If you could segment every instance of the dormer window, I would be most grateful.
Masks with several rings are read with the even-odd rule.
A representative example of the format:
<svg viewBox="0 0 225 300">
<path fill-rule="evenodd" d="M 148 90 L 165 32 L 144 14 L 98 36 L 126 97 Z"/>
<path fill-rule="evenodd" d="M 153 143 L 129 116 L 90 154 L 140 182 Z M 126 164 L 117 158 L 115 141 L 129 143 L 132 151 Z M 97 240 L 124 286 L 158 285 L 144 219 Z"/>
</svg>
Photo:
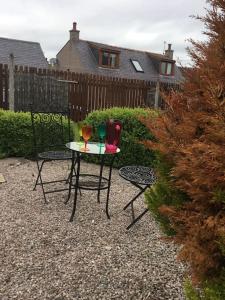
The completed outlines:
<svg viewBox="0 0 225 300">
<path fill-rule="evenodd" d="M 174 63 L 170 62 L 162 61 L 161 63 L 161 67 L 160 74 L 163 75 L 169 76 L 174 75 Z"/>
<path fill-rule="evenodd" d="M 143 74 L 144 71 L 141 66 L 139 62 L 139 61 L 131 59 L 132 64 L 136 71 L 137 72 L 142 72 Z"/>
<path fill-rule="evenodd" d="M 99 65 L 103 67 L 112 68 L 118 68 L 119 66 L 119 53 L 113 52 L 106 50 L 100 49 L 99 52 Z"/>
</svg>

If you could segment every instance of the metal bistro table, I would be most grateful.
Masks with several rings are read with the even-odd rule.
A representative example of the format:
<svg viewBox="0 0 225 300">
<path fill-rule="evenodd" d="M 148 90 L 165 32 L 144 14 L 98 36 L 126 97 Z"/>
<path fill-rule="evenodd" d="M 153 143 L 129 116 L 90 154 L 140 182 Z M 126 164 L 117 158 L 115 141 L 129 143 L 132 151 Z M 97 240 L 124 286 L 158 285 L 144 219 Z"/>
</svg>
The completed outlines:
<svg viewBox="0 0 225 300">
<path fill-rule="evenodd" d="M 89 151 L 82 150 L 85 144 L 78 142 L 71 142 L 66 144 L 66 147 L 72 151 L 72 161 L 70 174 L 69 181 L 69 191 L 68 198 L 65 203 L 69 201 L 71 194 L 72 187 L 75 189 L 74 195 L 74 199 L 72 213 L 70 218 L 70 222 L 72 222 L 75 214 L 78 194 L 78 188 L 81 194 L 81 189 L 86 190 L 94 190 L 98 192 L 97 197 L 98 202 L 100 202 L 100 190 L 107 190 L 106 207 L 106 214 L 108 219 L 110 219 L 108 209 L 109 195 L 110 191 L 112 170 L 113 164 L 116 154 L 120 152 L 120 148 L 117 148 L 116 152 L 105 152 L 105 145 L 97 143 L 89 142 L 88 147 Z M 80 167 L 81 155 L 92 155 L 99 156 L 100 160 L 100 166 L 99 175 L 89 174 L 80 174 Z M 110 161 L 108 177 L 103 177 L 103 173 L 104 163 L 106 157 L 110 157 Z M 73 183 L 73 177 L 75 177 L 75 183 Z"/>
</svg>

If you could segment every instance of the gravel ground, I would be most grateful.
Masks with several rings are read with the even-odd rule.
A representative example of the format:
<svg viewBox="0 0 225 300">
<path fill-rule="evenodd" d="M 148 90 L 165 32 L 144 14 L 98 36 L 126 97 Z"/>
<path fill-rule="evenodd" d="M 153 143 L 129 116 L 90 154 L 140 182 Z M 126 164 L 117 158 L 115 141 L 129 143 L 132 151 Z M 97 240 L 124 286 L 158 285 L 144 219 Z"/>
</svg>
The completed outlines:
<svg viewBox="0 0 225 300">
<path fill-rule="evenodd" d="M 74 223 L 68 222 L 71 213 L 72 201 L 65 206 L 66 192 L 47 195 L 48 204 L 44 204 L 43 197 L 40 187 L 36 191 L 32 191 L 33 186 L 37 172 L 35 163 L 27 160 L 11 158 L 0 160 L 0 170 L 7 182 L 0 184 L 0 198 L 1 202 L 0 219 L 0 235 L 1 239 L 0 248 L 0 300 L 23 299 L 53 299 L 57 300 L 76 299 L 148 299 L 153 300 L 164 299 L 185 299 L 182 289 L 185 267 L 176 260 L 177 246 L 164 240 L 160 231 L 150 214 L 147 214 L 127 232 L 125 227 L 131 222 L 131 210 L 123 211 L 123 207 L 137 191 L 128 183 L 119 177 L 117 170 L 113 170 L 112 184 L 110 196 L 110 210 L 111 220 L 107 220 L 104 210 L 105 206 L 105 191 L 103 191 L 100 205 L 97 201 L 96 192 L 84 191 L 79 199 Z M 53 178 L 50 174 L 66 176 L 69 166 L 67 162 L 54 164 L 46 164 L 45 173 L 48 178 Z M 93 174 L 98 171 L 98 166 L 82 162 L 82 169 Z M 144 206 L 143 198 L 138 200 L 135 206 L 139 212 Z"/>
</svg>

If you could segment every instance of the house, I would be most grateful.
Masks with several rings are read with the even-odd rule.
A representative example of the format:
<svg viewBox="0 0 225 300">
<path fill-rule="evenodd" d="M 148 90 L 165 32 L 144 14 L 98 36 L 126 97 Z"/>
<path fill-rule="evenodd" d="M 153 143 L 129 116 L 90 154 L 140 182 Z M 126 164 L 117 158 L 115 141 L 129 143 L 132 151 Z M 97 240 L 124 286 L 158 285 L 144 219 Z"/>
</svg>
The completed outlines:
<svg viewBox="0 0 225 300">
<path fill-rule="evenodd" d="M 0 107 L 6 109 L 17 110 L 21 110 L 16 106 L 19 102 L 23 103 L 27 102 L 28 97 L 26 100 L 22 99 L 21 93 L 15 93 L 15 90 L 20 91 L 23 89 L 24 92 L 25 86 L 30 91 L 32 90 L 28 88 L 29 84 L 23 85 L 23 88 L 20 87 L 18 77 L 15 76 L 14 66 L 18 66 L 41 69 L 48 69 L 48 63 L 44 55 L 39 43 L 14 39 L 0 37 Z M 1 65 L 8 65 L 3 69 Z M 4 72 L 6 68 L 9 72 Z"/>
<path fill-rule="evenodd" d="M 73 22 L 73 27 L 70 31 L 70 36 L 69 40 L 59 52 L 56 56 L 56 68 L 60 70 L 68 70 L 80 73 L 86 73 L 104 76 L 116 77 L 152 81 L 158 81 L 166 83 L 179 83 L 182 79 L 182 75 L 173 58 L 173 51 L 170 43 L 164 54 L 159 54 L 150 52 L 131 49 L 103 44 L 80 39 L 79 32 L 77 29 L 77 24 Z"/>
<path fill-rule="evenodd" d="M 24 41 L 22 40 L 12 39 L 0 37 L 0 64 L 10 64 L 13 59 L 13 64 L 15 65 L 32 67 L 41 68 L 48 68 L 48 63 L 45 57 L 41 48 L 40 44 L 36 42 Z"/>
</svg>

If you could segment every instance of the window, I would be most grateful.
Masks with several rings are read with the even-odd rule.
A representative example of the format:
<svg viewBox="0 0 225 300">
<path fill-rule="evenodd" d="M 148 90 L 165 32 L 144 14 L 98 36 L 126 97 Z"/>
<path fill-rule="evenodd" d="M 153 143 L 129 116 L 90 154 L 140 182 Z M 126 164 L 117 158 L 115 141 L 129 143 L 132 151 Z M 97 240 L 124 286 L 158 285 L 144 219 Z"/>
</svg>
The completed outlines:
<svg viewBox="0 0 225 300">
<path fill-rule="evenodd" d="M 101 50 L 99 54 L 99 65 L 102 66 L 112 68 L 118 68 L 119 66 L 119 54 L 117 53 L 112 53 L 107 51 Z"/>
<path fill-rule="evenodd" d="M 163 75 L 168 75 L 166 76 L 173 75 L 173 72 L 174 64 L 170 62 L 161 62 L 161 72 L 159 72 Z"/>
<path fill-rule="evenodd" d="M 139 62 L 139 61 L 131 59 L 131 61 L 134 67 L 137 72 L 144 72 L 144 71 L 141 66 Z"/>
</svg>

